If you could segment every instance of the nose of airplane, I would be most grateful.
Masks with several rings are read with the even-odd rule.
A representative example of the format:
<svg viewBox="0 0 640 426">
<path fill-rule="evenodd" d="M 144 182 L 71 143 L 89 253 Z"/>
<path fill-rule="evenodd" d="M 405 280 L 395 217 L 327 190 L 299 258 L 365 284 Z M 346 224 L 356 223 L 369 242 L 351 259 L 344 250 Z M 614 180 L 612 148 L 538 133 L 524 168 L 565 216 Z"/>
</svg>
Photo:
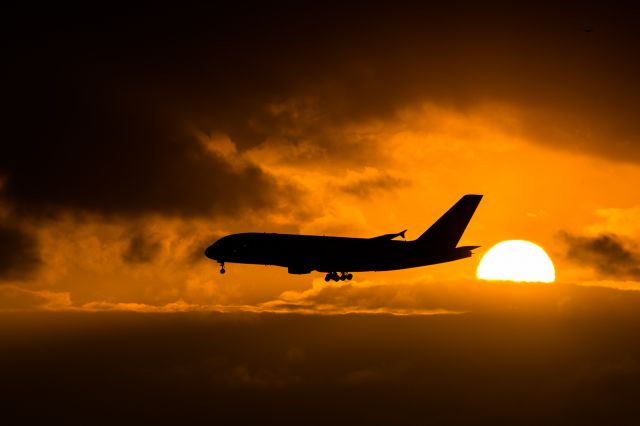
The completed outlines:
<svg viewBox="0 0 640 426">
<path fill-rule="evenodd" d="M 211 259 L 215 259 L 217 257 L 218 251 L 216 246 L 215 248 L 215 244 L 211 244 L 205 251 L 205 256 Z"/>
</svg>

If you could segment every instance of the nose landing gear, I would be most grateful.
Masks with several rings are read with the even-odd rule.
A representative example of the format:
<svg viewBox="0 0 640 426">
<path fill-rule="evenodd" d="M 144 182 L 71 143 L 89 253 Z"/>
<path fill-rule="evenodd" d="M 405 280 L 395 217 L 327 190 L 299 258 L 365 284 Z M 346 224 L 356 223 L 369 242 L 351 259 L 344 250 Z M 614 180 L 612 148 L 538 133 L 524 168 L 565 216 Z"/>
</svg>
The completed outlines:
<svg viewBox="0 0 640 426">
<path fill-rule="evenodd" d="M 225 272 L 224 266 L 224 262 L 220 262 L 221 269 L 220 270 L 220 274 L 225 274 L 226 270 Z"/>
<path fill-rule="evenodd" d="M 338 281 L 351 280 L 354 276 L 350 273 L 342 272 L 339 276 L 337 272 L 331 272 L 326 274 L 325 278 L 325 282 L 332 280 L 336 282 Z"/>
</svg>

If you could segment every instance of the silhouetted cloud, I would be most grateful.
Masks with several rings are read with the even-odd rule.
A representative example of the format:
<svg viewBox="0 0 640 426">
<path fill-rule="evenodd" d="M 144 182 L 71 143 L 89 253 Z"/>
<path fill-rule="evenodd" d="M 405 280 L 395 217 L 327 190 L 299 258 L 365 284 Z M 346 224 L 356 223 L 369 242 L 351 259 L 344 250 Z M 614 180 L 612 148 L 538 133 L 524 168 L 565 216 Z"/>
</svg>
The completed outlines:
<svg viewBox="0 0 640 426">
<path fill-rule="evenodd" d="M 41 264 L 41 258 L 36 237 L 18 227 L 14 227 L 6 225 L 0 225 L 0 282 L 3 280 L 20 280 L 32 276 Z"/>
<path fill-rule="evenodd" d="M 199 76 L 189 76 L 199 68 L 200 53 L 192 50 L 206 48 L 216 52 L 214 40 L 210 46 L 204 40 L 196 46 L 191 45 L 192 34 L 177 37 L 174 44 L 167 39 L 181 31 L 167 31 L 173 18 L 165 17 L 159 25 L 151 19 L 107 17 L 98 27 L 89 28 L 79 21 L 61 19 L 54 29 L 43 22 L 27 35 L 21 34 L 23 27 L 16 28 L 14 54 L 10 71 L 16 83 L 10 95 L 12 111 L 10 135 L 0 157 L 0 170 L 7 175 L 5 195 L 23 213 L 37 213 L 60 209 L 104 213 L 141 214 L 152 212 L 173 215 L 228 215 L 251 209 L 273 207 L 281 193 L 293 194 L 292 188 L 282 185 L 257 165 L 248 163 L 238 166 L 206 151 L 196 138 L 196 130 L 220 129 L 235 136 L 237 125 L 248 119 L 244 110 L 236 111 L 232 104 L 238 84 L 232 84 L 224 94 L 218 90 L 228 85 L 221 79 L 216 53 L 206 57 L 206 65 Z M 202 120 L 205 116 L 222 125 L 205 125 Z M 240 104 L 249 92 L 243 91 L 238 94 Z M 232 79 L 236 70 L 224 69 Z M 157 50 L 163 39 L 168 45 Z"/>
<path fill-rule="evenodd" d="M 33 290 L 12 284 L 0 286 L 0 312 L 10 312 L 21 311 L 25 312 L 44 311 L 58 311 L 73 310 L 71 295 L 67 292 L 59 292 L 47 290 Z"/>
<path fill-rule="evenodd" d="M 50 105 L 50 112 L 41 104 L 42 115 L 48 115 L 47 120 L 22 129 L 0 160 L 0 167 L 7 173 L 6 196 L 21 213 L 40 213 L 58 209 L 86 211 L 108 214 L 138 214 L 157 212 L 172 215 L 213 215 L 238 213 L 246 209 L 270 207 L 276 202 L 283 187 L 257 165 L 247 163 L 237 167 L 220 157 L 207 152 L 196 139 L 185 131 L 175 130 L 161 115 L 154 118 L 144 118 L 145 111 L 129 112 L 116 105 L 95 105 L 96 102 L 107 102 L 93 92 L 78 104 Z"/>
<path fill-rule="evenodd" d="M 631 246 L 629 242 L 625 243 L 622 237 L 611 234 L 606 234 L 594 236 L 582 236 L 565 233 L 562 236 L 568 245 L 567 254 L 567 258 L 584 266 L 590 267 L 596 271 L 604 278 L 640 280 L 640 250 Z"/>
<path fill-rule="evenodd" d="M 340 189 L 345 192 L 352 195 L 365 198 L 371 197 L 380 191 L 392 191 L 408 185 L 411 182 L 407 179 L 396 177 L 389 174 L 381 174 L 377 176 L 366 177 L 361 178 L 349 183 L 342 185 Z"/>
<path fill-rule="evenodd" d="M 507 103 L 522 110 L 523 128 L 541 142 L 570 149 L 587 150 L 626 161 L 640 161 L 639 131 L 635 114 L 640 105 L 636 75 L 640 74 L 635 20 L 623 8 L 583 5 L 577 8 L 553 4 L 552 14 L 541 4 L 447 5 L 370 4 L 365 7 L 344 4 L 300 5 L 285 3 L 246 6 L 230 3 L 210 9 L 131 11 L 129 16 L 78 17 L 62 9 L 43 11 L 41 15 L 15 9 L 7 26 L 7 80 L 12 82 L 4 98 L 10 108 L 0 160 L 0 171 L 7 175 L 6 196 L 29 214 L 55 208 L 131 214 L 154 212 L 173 215 L 232 215 L 243 209 L 274 208 L 283 194 L 291 194 L 285 182 L 277 182 L 256 163 L 237 168 L 220 158 L 207 155 L 194 137 L 195 132 L 227 134 L 241 151 L 275 139 L 282 147 L 312 146 L 289 160 L 328 164 L 367 164 L 385 153 L 372 147 L 365 131 L 354 143 L 335 130 L 359 123 L 394 119 L 397 111 L 408 106 L 429 102 L 468 111 L 481 102 Z M 598 30 L 586 35 L 583 22 L 592 22 Z"/>
<path fill-rule="evenodd" d="M 262 312 L 279 312 L 333 315 L 355 313 L 386 314 L 399 316 L 410 315 L 440 315 L 468 313 L 481 313 L 524 312 L 536 313 L 547 312 L 554 314 L 560 313 L 569 315 L 590 313 L 596 315 L 611 309 L 618 309 L 620 313 L 633 313 L 640 300 L 640 293 L 568 284 L 526 284 L 496 283 L 472 281 L 399 283 L 379 284 L 369 282 L 341 284 L 327 284 L 318 280 L 311 289 L 300 291 L 286 291 L 277 299 L 258 305 Z M 607 301 L 602 300 L 605 294 Z"/>
<path fill-rule="evenodd" d="M 38 423 L 80 423 L 99 414 L 98 424 L 117 422 L 124 424 L 194 422 L 237 424 L 308 424 L 496 424 L 633 424 L 637 414 L 637 382 L 640 378 L 640 343 L 636 337 L 640 322 L 637 309 L 627 317 L 610 306 L 600 315 L 562 316 L 547 311 L 507 312 L 497 315 L 416 316 L 361 315 L 315 316 L 310 315 L 220 314 L 59 313 L 27 316 L 4 314 L 0 323 L 2 408 L 5 416 Z"/>
<path fill-rule="evenodd" d="M 153 261 L 160 251 L 161 249 L 161 243 L 152 237 L 142 234 L 138 234 L 131 238 L 127 249 L 123 254 L 123 260 L 129 263 L 147 263 Z"/>
</svg>

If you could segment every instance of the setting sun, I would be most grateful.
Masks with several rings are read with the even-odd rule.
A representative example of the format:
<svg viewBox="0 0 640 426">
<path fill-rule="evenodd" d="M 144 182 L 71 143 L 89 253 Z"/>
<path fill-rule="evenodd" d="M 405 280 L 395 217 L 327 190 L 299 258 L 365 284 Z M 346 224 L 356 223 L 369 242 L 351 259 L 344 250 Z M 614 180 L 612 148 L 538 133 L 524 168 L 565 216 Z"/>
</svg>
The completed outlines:
<svg viewBox="0 0 640 426">
<path fill-rule="evenodd" d="M 544 250 L 539 246 L 531 242 L 522 240 L 511 240 L 501 242 L 491 248 L 482 258 L 478 266 L 477 275 L 478 279 L 523 282 L 542 282 L 549 283 L 555 281 L 555 269 L 551 260 Z"/>
</svg>

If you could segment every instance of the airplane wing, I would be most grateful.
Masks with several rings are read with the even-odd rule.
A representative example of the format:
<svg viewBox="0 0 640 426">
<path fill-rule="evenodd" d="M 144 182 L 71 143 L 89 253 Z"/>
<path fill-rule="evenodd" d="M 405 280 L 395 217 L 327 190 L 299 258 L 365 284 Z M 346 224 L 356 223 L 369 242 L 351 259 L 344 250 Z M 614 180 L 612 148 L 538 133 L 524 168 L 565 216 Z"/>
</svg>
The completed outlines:
<svg viewBox="0 0 640 426">
<path fill-rule="evenodd" d="M 402 231 L 397 233 L 386 234 L 375 237 L 370 238 L 370 240 L 391 240 L 395 238 L 400 237 L 405 238 L 405 234 L 407 230 L 406 229 Z"/>
</svg>

